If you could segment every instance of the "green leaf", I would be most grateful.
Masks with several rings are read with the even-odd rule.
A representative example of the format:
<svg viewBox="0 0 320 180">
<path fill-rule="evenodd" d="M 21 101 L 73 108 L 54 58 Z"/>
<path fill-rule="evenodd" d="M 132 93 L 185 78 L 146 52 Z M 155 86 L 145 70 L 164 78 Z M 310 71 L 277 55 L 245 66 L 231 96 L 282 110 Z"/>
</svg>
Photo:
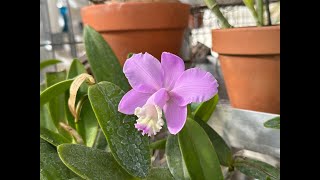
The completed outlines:
<svg viewBox="0 0 320 180">
<path fill-rule="evenodd" d="M 174 180 L 174 179 L 171 174 L 169 170 L 167 169 L 169 168 L 154 168 L 150 169 L 150 172 L 147 178 L 143 179 L 146 180 Z"/>
<path fill-rule="evenodd" d="M 219 97 L 217 93 L 214 97 L 207 101 L 200 104 L 197 108 L 194 113 L 195 118 L 199 118 L 203 120 L 205 122 L 207 122 L 210 118 L 212 114 L 216 108 L 216 106 L 219 100 Z"/>
<path fill-rule="evenodd" d="M 193 116 L 191 105 L 192 104 L 188 104 L 187 107 L 187 117 L 193 118 L 194 114 Z"/>
<path fill-rule="evenodd" d="M 106 150 L 106 149 L 108 145 L 106 138 L 103 133 L 101 129 L 99 129 L 97 135 L 97 136 L 94 143 L 93 148 L 104 150 Z"/>
<path fill-rule="evenodd" d="M 264 162 L 263 162 L 245 157 L 237 156 L 235 159 L 234 166 L 235 168 L 244 174 L 253 178 L 260 179 L 267 179 L 268 176 L 271 180 L 280 180 L 280 170 Z"/>
<path fill-rule="evenodd" d="M 200 103 L 192 103 L 190 104 L 192 112 L 194 112 L 200 105 Z"/>
<path fill-rule="evenodd" d="M 82 145 L 76 144 L 63 144 L 58 146 L 58 153 L 63 163 L 67 166 L 74 172 L 80 176 L 85 179 L 93 179 L 93 180 L 97 179 L 124 180 L 135 179 L 130 176 L 127 172 L 120 167 L 111 154 L 101 150 L 87 147 Z"/>
<path fill-rule="evenodd" d="M 212 180 L 223 180 L 223 176 L 221 170 L 219 160 L 216 153 L 214 148 L 209 138 L 206 133 L 201 127 L 200 125 L 193 120 L 188 117 L 185 125 L 182 130 L 178 133 L 179 145 L 189 174 L 191 179 Z"/>
<path fill-rule="evenodd" d="M 75 174 L 64 165 L 60 159 L 57 152 L 55 147 L 40 138 L 40 179 L 42 180 L 46 180 L 61 179 L 59 180 L 70 179 L 78 176 Z"/>
<path fill-rule="evenodd" d="M 57 130 L 55 126 L 52 121 L 49 111 L 48 106 L 48 104 L 43 104 L 45 105 L 40 105 L 40 127 L 46 128 L 54 132 L 57 132 Z"/>
<path fill-rule="evenodd" d="M 83 180 L 83 178 L 79 177 L 75 177 L 70 179 L 68 180 Z"/>
<path fill-rule="evenodd" d="M 165 149 L 166 143 L 166 139 L 163 139 L 156 141 L 150 144 L 150 148 L 153 149 Z"/>
<path fill-rule="evenodd" d="M 74 129 L 76 129 L 75 120 L 75 119 L 71 113 L 69 109 L 68 104 L 67 104 L 69 96 L 69 92 L 66 92 L 65 101 L 65 108 L 64 106 L 66 114 L 66 118 L 68 122 L 68 125 L 72 127 Z"/>
<path fill-rule="evenodd" d="M 166 147 L 165 151 L 168 167 L 174 179 L 179 180 L 185 180 L 190 179 L 187 169 L 180 150 L 178 140 L 178 136 L 176 135 L 169 135 L 167 139 Z"/>
<path fill-rule="evenodd" d="M 61 135 L 50 130 L 45 128 L 40 127 L 40 137 L 44 140 L 55 146 L 57 146 L 64 143 L 71 143 L 72 141 L 67 139 Z"/>
<path fill-rule="evenodd" d="M 54 132 L 57 132 L 57 130 L 55 126 L 52 121 L 49 111 L 48 106 L 48 104 L 43 104 L 41 105 L 40 106 L 40 127 L 42 127 L 50 130 Z M 46 83 L 41 83 L 40 86 L 40 95 L 46 88 Z M 40 100 L 41 102 L 41 97 Z"/>
<path fill-rule="evenodd" d="M 45 68 L 49 66 L 57 64 L 63 62 L 61 60 L 53 59 L 48 59 L 50 60 L 45 60 L 41 62 L 40 63 L 40 71 Z"/>
<path fill-rule="evenodd" d="M 255 9 L 254 4 L 254 0 L 243 0 L 244 3 L 247 7 L 253 16 L 257 24 L 257 26 L 261 26 L 261 24 L 260 24 L 257 12 Z"/>
<path fill-rule="evenodd" d="M 132 116 L 126 116 L 123 120 L 122 122 L 124 123 L 135 122 L 136 122 L 136 118 L 132 118 Z"/>
<path fill-rule="evenodd" d="M 201 126 L 206 133 L 210 139 L 210 140 L 213 145 L 220 162 L 221 165 L 225 166 L 230 167 L 232 163 L 232 154 L 231 150 L 227 144 L 221 136 L 213 129 L 206 123 L 201 120 L 197 120 L 196 122 Z"/>
<path fill-rule="evenodd" d="M 70 87 L 70 86 L 73 81 L 72 79 L 68 80 L 65 80 L 58 83 L 54 84 L 46 89 L 40 93 L 40 106 L 45 104 L 47 103 L 58 96 L 65 93 Z"/>
<path fill-rule="evenodd" d="M 273 118 L 265 122 L 264 125 L 266 128 L 280 129 L 280 116 Z"/>
<path fill-rule="evenodd" d="M 76 128 L 78 132 L 81 136 L 83 138 L 84 142 L 88 147 L 92 147 L 93 145 L 98 132 L 98 123 L 95 115 L 90 104 L 89 100 L 86 100 L 83 105 L 80 112 L 79 120 L 76 124 Z"/>
<path fill-rule="evenodd" d="M 40 83 L 40 93 L 47 88 L 46 85 L 46 83 Z"/>
<path fill-rule="evenodd" d="M 84 42 L 86 51 L 91 68 L 93 74 L 97 82 L 108 81 L 113 83 L 119 86 L 122 90 L 127 91 L 130 89 L 128 82 L 122 71 L 122 68 L 116 56 L 111 48 L 101 35 L 88 25 L 84 29 Z"/>
<path fill-rule="evenodd" d="M 97 118 L 98 122 L 106 137 L 108 144 L 113 155 L 119 164 L 133 176 L 143 178 L 147 176 L 149 168 L 151 163 L 151 159 L 149 151 L 149 141 L 147 136 L 143 136 L 134 126 L 135 122 L 123 123 L 123 120 L 127 118 L 136 118 L 133 116 L 128 116 L 119 112 L 118 109 L 118 105 L 121 99 L 125 93 L 117 86 L 112 83 L 108 82 L 100 82 L 100 83 L 90 86 L 88 93 L 91 104 Z"/>
<path fill-rule="evenodd" d="M 64 107 L 65 95 L 64 93 L 53 97 L 51 99 L 49 102 L 49 111 L 53 122 L 56 127 L 60 133 L 68 139 L 71 139 L 72 137 L 64 129 L 60 127 L 59 122 L 67 123 L 65 111 Z M 46 73 L 46 76 L 47 86 L 51 86 L 61 81 L 65 80 L 66 76 L 66 71 L 63 71 L 59 72 L 50 72 Z M 46 91 L 52 88 L 50 87 L 40 94 L 40 103 L 41 101 L 41 95 Z"/>
<path fill-rule="evenodd" d="M 68 72 L 67 79 L 73 79 L 77 76 L 83 73 L 87 73 L 87 72 L 84 66 L 78 59 L 74 59 L 71 64 Z M 73 115 L 71 113 L 68 106 L 68 100 L 70 95 L 69 91 L 66 92 L 65 103 L 66 117 L 69 123 L 69 125 L 75 129 L 76 129 Z M 76 105 L 80 99 L 81 98 L 85 95 L 87 94 L 88 86 L 86 83 L 83 83 L 80 87 L 77 93 L 76 101 Z"/>
<path fill-rule="evenodd" d="M 79 74 L 86 73 L 87 73 L 87 72 L 84 66 L 78 59 L 74 59 L 71 64 L 68 72 L 67 78 L 70 79 L 71 79 L 79 75 Z"/>
</svg>

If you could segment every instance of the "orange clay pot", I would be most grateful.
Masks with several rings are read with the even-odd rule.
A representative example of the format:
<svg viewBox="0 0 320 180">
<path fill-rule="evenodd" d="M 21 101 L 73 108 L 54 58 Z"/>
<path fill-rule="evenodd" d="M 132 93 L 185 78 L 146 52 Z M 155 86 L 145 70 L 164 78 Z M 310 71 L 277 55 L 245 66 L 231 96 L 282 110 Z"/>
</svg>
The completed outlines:
<svg viewBox="0 0 320 180">
<path fill-rule="evenodd" d="M 188 20 L 190 8 L 189 5 L 177 2 L 152 2 L 148 3 L 144 2 L 129 2 L 123 3 L 114 2 L 100 5 L 93 5 L 82 8 L 81 13 L 84 24 L 88 24 L 100 33 L 112 48 L 119 60 L 122 66 L 127 58 L 128 53 L 134 53 L 147 52 L 159 59 L 163 51 L 179 54 L 182 43 L 184 30 L 188 25 Z"/>
<path fill-rule="evenodd" d="M 237 108 L 280 114 L 280 26 L 269 26 L 265 27 L 257 27 L 237 28 L 216 30 L 212 30 L 212 47 L 213 51 L 218 52 L 222 70 L 229 98 L 232 106 Z"/>
</svg>

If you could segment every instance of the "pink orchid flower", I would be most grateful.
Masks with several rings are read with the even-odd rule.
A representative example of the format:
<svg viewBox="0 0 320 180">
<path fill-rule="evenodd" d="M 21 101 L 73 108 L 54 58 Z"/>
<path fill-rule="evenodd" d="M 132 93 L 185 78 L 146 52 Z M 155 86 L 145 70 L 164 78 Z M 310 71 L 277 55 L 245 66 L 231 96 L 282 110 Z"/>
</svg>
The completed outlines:
<svg viewBox="0 0 320 180">
<path fill-rule="evenodd" d="M 127 59 L 123 67 L 123 71 L 133 89 L 132 89 L 123 96 L 118 106 L 118 110 L 123 113 L 128 115 L 135 114 L 138 118 L 135 125 L 137 129 L 142 131 L 142 134 L 155 135 L 162 127 L 164 123 L 162 116 L 162 110 L 163 110 L 167 123 L 168 130 L 172 134 L 177 134 L 183 127 L 186 121 L 187 115 L 187 105 L 193 102 L 202 102 L 211 99 L 218 91 L 218 84 L 215 78 L 209 73 L 198 68 L 193 68 L 186 70 L 182 59 L 175 55 L 164 51 L 161 56 L 161 63 L 154 57 L 147 53 L 134 54 L 131 58 Z"/>
</svg>

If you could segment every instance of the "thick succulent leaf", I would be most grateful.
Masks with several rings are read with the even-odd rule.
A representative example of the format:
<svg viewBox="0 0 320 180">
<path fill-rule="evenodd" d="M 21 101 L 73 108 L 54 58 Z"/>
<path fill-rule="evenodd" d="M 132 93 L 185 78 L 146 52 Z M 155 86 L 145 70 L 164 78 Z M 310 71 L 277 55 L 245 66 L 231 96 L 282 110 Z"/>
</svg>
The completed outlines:
<svg viewBox="0 0 320 180">
<path fill-rule="evenodd" d="M 104 179 L 117 180 L 129 180 L 134 178 L 128 174 L 125 170 L 121 168 L 110 153 L 98 149 L 86 147 L 82 145 L 76 144 L 63 144 L 57 147 L 58 151 L 60 157 L 64 164 L 70 168 L 74 172 L 84 179 L 100 180 Z"/>
<path fill-rule="evenodd" d="M 66 115 L 64 105 L 65 96 L 65 92 L 63 93 L 53 97 L 52 98 L 49 102 L 49 109 L 52 120 L 58 130 L 60 134 L 64 136 L 68 139 L 72 139 L 72 138 L 69 133 L 62 128 L 61 127 L 59 124 L 61 122 L 68 124 L 67 123 Z M 66 76 L 66 71 L 62 71 L 58 72 L 47 72 L 46 75 L 47 86 L 50 86 L 45 91 L 41 93 L 42 94 L 47 90 L 53 85 L 60 82 L 65 80 Z M 40 94 L 40 99 L 41 99 L 41 95 Z"/>
<path fill-rule="evenodd" d="M 42 127 L 50 130 L 54 132 L 57 132 L 57 130 L 55 126 L 52 121 L 48 107 L 48 104 L 43 104 L 45 105 L 40 105 L 40 127 Z"/>
<path fill-rule="evenodd" d="M 74 81 L 70 79 L 71 80 L 65 80 L 57 83 L 47 88 L 43 91 L 40 94 L 40 105 L 43 105 L 47 103 L 58 96 L 58 95 L 63 94 L 69 89 L 71 84 Z"/>
<path fill-rule="evenodd" d="M 185 180 L 190 179 L 188 172 L 185 165 L 184 160 L 181 153 L 178 141 L 178 136 L 176 135 L 169 135 L 167 139 L 165 153 L 168 167 L 174 179 L 179 180 Z"/>
<path fill-rule="evenodd" d="M 266 179 L 268 178 L 272 180 L 280 180 L 280 171 L 279 169 L 268 164 L 264 162 L 253 159 L 252 159 L 245 157 L 239 156 L 235 158 L 234 167 L 241 172 L 246 175 L 257 179 Z"/>
<path fill-rule="evenodd" d="M 118 105 L 121 99 L 125 93 L 119 87 L 112 83 L 108 82 L 100 82 L 100 83 L 90 86 L 88 91 L 89 99 L 98 121 L 100 126 L 103 131 L 105 135 L 110 149 L 113 155 L 119 164 L 127 171 L 132 175 L 136 177 L 143 178 L 147 176 L 150 167 L 151 161 L 149 150 L 149 141 L 147 136 L 143 136 L 134 126 L 134 122 L 123 123 L 124 119 L 129 118 L 136 118 L 133 116 L 128 116 L 119 112 L 118 109 Z"/>
<path fill-rule="evenodd" d="M 196 122 L 200 125 L 207 134 L 214 147 L 218 157 L 221 165 L 225 166 L 230 167 L 232 163 L 232 152 L 230 148 L 221 136 L 213 129 L 206 123 L 201 120 L 197 120 Z"/>
<path fill-rule="evenodd" d="M 104 135 L 102 130 L 100 129 L 99 129 L 94 143 L 93 148 L 104 150 L 106 150 L 106 149 L 108 145 L 106 138 Z"/>
<path fill-rule="evenodd" d="M 111 48 L 101 35 L 88 25 L 84 29 L 84 42 L 86 51 L 91 68 L 93 74 L 97 82 L 106 81 L 111 82 L 119 86 L 122 90 L 127 91 L 131 88 L 125 76 L 122 71 L 122 68 L 116 56 Z"/>
<path fill-rule="evenodd" d="M 40 138 L 40 179 L 43 180 L 59 180 L 70 179 L 76 177 L 78 176 L 75 174 L 65 166 L 59 157 L 55 147 Z"/>
<path fill-rule="evenodd" d="M 169 170 L 167 169 L 169 168 L 153 168 L 149 170 L 151 171 L 150 172 L 147 178 L 143 179 L 146 180 L 174 180 L 174 179 Z"/>
<path fill-rule="evenodd" d="M 49 66 L 57 64 L 63 62 L 60 60 L 54 59 L 50 59 L 48 60 L 44 60 L 41 62 L 40 63 L 40 71 L 45 68 Z"/>
<path fill-rule="evenodd" d="M 217 93 L 214 97 L 207 101 L 200 104 L 197 108 L 194 113 L 195 118 L 198 118 L 204 121 L 205 122 L 207 122 L 211 116 L 215 109 L 219 99 L 219 97 Z"/>
<path fill-rule="evenodd" d="M 188 118 L 185 125 L 182 130 L 178 134 L 179 144 L 189 175 L 191 179 L 212 180 L 223 180 L 223 177 L 221 169 L 219 160 L 215 150 L 208 136 L 205 131 L 201 127 L 201 126 L 192 119 Z"/>
<path fill-rule="evenodd" d="M 71 143 L 72 141 L 57 133 L 45 128 L 40 127 L 40 137 L 44 140 L 55 146 L 57 146 L 64 143 Z"/>
<path fill-rule="evenodd" d="M 98 131 L 98 124 L 97 120 L 90 103 L 89 100 L 86 100 L 83 105 L 80 112 L 79 120 L 76 124 L 76 129 L 83 139 L 85 143 L 88 147 L 92 147 L 95 141 Z"/>
</svg>

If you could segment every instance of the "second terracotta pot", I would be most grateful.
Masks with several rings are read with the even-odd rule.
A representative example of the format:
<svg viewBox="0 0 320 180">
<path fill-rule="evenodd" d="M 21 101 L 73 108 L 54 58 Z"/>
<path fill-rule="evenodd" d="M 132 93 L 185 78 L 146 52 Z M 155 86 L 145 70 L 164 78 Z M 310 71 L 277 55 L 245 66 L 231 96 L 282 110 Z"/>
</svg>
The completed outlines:
<svg viewBox="0 0 320 180">
<path fill-rule="evenodd" d="M 123 65 L 127 57 L 128 53 L 134 53 L 147 52 L 159 59 L 163 51 L 179 54 L 182 45 L 182 41 L 184 30 L 188 25 L 188 21 L 190 6 L 186 4 L 175 2 L 156 2 L 152 3 L 136 2 L 119 3 L 114 2 L 100 5 L 94 5 L 82 8 L 81 12 L 83 23 L 91 26 L 100 33 L 101 33 L 113 50 L 121 63 Z"/>
<path fill-rule="evenodd" d="M 280 114 L 280 26 L 271 26 L 269 27 L 258 27 L 238 28 L 215 30 L 212 31 L 212 46 L 213 51 L 218 52 L 222 70 L 223 73 L 228 95 L 232 106 L 237 108 Z"/>
</svg>

